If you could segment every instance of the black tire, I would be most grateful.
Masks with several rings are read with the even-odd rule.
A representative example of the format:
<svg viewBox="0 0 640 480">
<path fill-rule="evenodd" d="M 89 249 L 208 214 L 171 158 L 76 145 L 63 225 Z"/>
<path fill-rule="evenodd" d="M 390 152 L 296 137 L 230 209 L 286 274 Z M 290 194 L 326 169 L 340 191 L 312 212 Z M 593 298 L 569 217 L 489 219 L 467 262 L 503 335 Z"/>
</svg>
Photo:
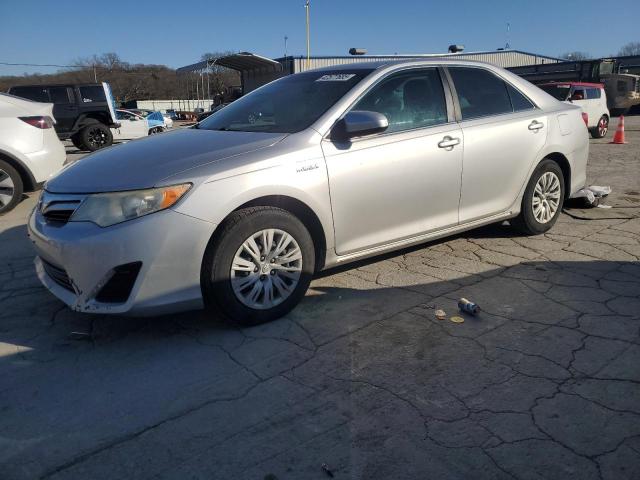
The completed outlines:
<svg viewBox="0 0 640 480">
<path fill-rule="evenodd" d="M 519 216 L 511 220 L 511 224 L 520 231 L 527 235 L 536 235 L 544 233 L 552 228 L 561 212 L 564 201 L 565 189 L 563 173 L 559 165 L 555 161 L 548 159 L 544 159 L 535 169 L 524 192 Z M 559 201 L 556 210 L 551 219 L 545 222 L 539 222 L 534 215 L 533 202 L 533 198 L 536 185 L 543 175 L 548 172 L 554 173 L 559 181 L 560 193 Z"/>
<path fill-rule="evenodd" d="M 259 206 L 243 209 L 235 212 L 220 226 L 220 230 L 211 239 L 204 255 L 201 273 L 201 284 L 205 305 L 220 312 L 230 320 L 242 325 L 254 325 L 274 320 L 284 315 L 293 309 L 304 296 L 313 276 L 315 265 L 315 253 L 313 241 L 308 231 L 302 222 L 288 211 L 273 207 Z M 274 307 L 266 309 L 254 309 L 241 302 L 234 292 L 231 281 L 231 267 L 237 251 L 250 236 L 265 229 L 279 229 L 291 235 L 298 244 L 302 253 L 301 273 L 297 284 L 288 297 Z M 261 274 L 260 278 L 269 276 Z"/>
<path fill-rule="evenodd" d="M 112 134 L 109 128 L 105 125 L 99 122 L 95 121 L 84 127 L 79 133 L 79 138 L 85 149 L 93 152 L 94 151 L 110 146 L 113 140 Z"/>
<path fill-rule="evenodd" d="M 79 150 L 86 150 L 87 148 L 82 142 L 82 141 L 79 134 L 79 132 L 71 137 L 71 140 L 74 146 Z"/>
<path fill-rule="evenodd" d="M 19 174 L 12 165 L 0 159 L 0 215 L 1 215 L 13 209 L 18 204 L 22 197 L 24 186 L 21 178 Z"/>
<path fill-rule="evenodd" d="M 602 115 L 598 121 L 597 126 L 589 130 L 593 139 L 599 139 L 605 137 L 608 131 L 609 123 L 609 119 L 607 115 Z"/>
</svg>

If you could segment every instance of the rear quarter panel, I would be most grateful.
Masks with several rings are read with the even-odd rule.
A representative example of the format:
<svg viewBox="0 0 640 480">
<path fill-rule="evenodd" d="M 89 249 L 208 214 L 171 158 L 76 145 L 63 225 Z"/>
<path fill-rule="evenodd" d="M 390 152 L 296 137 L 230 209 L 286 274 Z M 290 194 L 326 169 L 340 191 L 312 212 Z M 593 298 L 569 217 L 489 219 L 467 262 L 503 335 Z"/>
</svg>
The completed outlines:
<svg viewBox="0 0 640 480">
<path fill-rule="evenodd" d="M 541 155 L 541 159 L 554 153 L 559 153 L 566 157 L 569 163 L 571 171 L 570 187 L 566 193 L 571 196 L 578 190 L 584 187 L 586 180 L 586 170 L 589 148 L 589 135 L 588 130 L 581 115 L 582 111 L 578 106 L 567 105 L 548 113 L 549 129 L 547 143 Z"/>
</svg>

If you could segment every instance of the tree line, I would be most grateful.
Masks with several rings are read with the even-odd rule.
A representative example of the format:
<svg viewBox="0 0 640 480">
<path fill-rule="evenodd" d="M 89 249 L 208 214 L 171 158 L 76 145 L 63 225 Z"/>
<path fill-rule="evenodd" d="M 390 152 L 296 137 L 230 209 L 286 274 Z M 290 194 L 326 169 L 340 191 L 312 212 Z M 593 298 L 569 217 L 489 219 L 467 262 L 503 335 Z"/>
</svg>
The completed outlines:
<svg viewBox="0 0 640 480">
<path fill-rule="evenodd" d="M 631 42 L 621 47 L 617 54 L 613 54 L 609 55 L 610 57 L 621 56 L 629 56 L 640 55 L 640 42 Z M 587 60 L 595 58 L 594 56 L 587 52 L 581 51 L 570 51 L 572 52 L 567 52 L 560 55 L 560 58 L 578 61 L 583 60 Z"/>
<path fill-rule="evenodd" d="M 213 68 L 207 80 L 196 73 L 177 74 L 175 70 L 164 65 L 144 64 L 134 64 L 124 61 L 116 53 L 107 53 L 100 55 L 78 59 L 70 66 L 50 74 L 26 74 L 19 76 L 0 76 L 0 91 L 6 92 L 11 86 L 34 84 L 81 83 L 109 82 L 117 104 L 133 100 L 167 99 L 214 98 L 227 95 L 232 87 L 241 85 L 238 72 L 217 66 Z M 203 59 L 215 58 L 224 54 L 208 53 L 203 55 Z"/>
</svg>

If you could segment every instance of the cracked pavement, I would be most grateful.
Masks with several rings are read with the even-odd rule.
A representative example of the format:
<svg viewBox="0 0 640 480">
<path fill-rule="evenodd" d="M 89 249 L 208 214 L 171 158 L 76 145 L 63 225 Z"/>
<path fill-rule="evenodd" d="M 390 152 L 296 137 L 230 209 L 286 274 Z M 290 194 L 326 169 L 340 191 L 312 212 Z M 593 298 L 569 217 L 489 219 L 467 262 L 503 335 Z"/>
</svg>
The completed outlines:
<svg viewBox="0 0 640 480">
<path fill-rule="evenodd" d="M 506 225 L 491 226 L 319 275 L 302 304 L 284 319 L 259 327 L 237 328 L 198 312 L 148 319 L 83 315 L 70 311 L 38 284 L 32 263 L 33 252 L 26 236 L 25 217 L 36 202 L 33 194 L 0 221 L 0 475 L 4 479 L 176 479 L 327 479 L 320 465 L 327 463 L 337 478 L 388 479 L 633 479 L 640 469 L 640 117 L 626 118 L 628 146 L 612 146 L 592 139 L 588 183 L 611 185 L 615 191 L 607 202 L 621 207 L 595 212 L 612 218 L 581 220 L 565 214 L 547 235 L 522 238 Z M 459 296 L 478 302 L 483 311 L 459 324 L 434 318 L 437 307 L 454 316 Z"/>
</svg>

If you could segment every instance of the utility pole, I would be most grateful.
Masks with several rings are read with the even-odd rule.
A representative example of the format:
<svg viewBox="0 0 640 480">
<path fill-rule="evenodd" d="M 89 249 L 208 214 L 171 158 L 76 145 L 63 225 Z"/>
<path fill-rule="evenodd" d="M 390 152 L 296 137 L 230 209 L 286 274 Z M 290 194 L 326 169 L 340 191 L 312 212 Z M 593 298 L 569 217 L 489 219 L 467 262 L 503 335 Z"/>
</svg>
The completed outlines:
<svg viewBox="0 0 640 480">
<path fill-rule="evenodd" d="M 310 67 L 310 0 L 306 0 L 305 6 L 306 14 L 306 39 L 307 53 L 306 68 L 309 69 Z"/>
<path fill-rule="evenodd" d="M 506 25 L 506 42 L 505 49 L 510 49 L 510 25 L 509 21 Z"/>
<path fill-rule="evenodd" d="M 284 56 L 286 59 L 287 55 L 287 45 L 288 37 L 286 34 L 284 37 Z"/>
<path fill-rule="evenodd" d="M 96 66 L 94 62 L 93 67 L 94 79 L 94 83 L 97 83 L 97 79 Z"/>
</svg>

